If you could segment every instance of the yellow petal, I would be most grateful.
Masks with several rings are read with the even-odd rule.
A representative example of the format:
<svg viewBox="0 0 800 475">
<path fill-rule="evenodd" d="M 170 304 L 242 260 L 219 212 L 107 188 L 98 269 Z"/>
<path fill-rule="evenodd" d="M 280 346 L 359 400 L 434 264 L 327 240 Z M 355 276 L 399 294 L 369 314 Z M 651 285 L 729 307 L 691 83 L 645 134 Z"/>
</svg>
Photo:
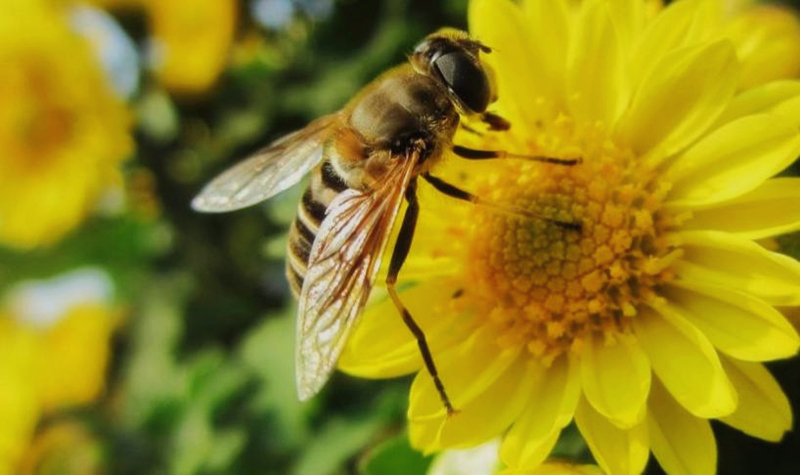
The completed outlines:
<svg viewBox="0 0 800 475">
<path fill-rule="evenodd" d="M 800 262 L 785 255 L 767 250 L 750 240 L 724 232 L 714 231 L 688 231 L 679 233 L 683 255 L 676 268 L 683 281 L 707 283 L 741 291 L 754 296 L 772 305 L 800 305 Z"/>
<path fill-rule="evenodd" d="M 662 468 L 671 475 L 713 475 L 716 471 L 717 448 L 712 430 L 708 421 L 691 415 L 669 395 L 659 381 L 654 381 L 648 406 L 648 415 L 647 419 L 652 451 Z"/>
<path fill-rule="evenodd" d="M 454 407 L 458 410 L 493 386 L 498 378 L 519 358 L 521 348 L 503 348 L 497 344 L 497 333 L 489 327 L 483 327 L 473 332 L 469 338 L 443 351 L 433 353 L 433 357 L 443 383 Z M 424 369 L 417 375 L 412 386 L 409 413 L 409 420 L 425 420 L 445 417 L 446 413 L 432 379 Z"/>
<path fill-rule="evenodd" d="M 620 141 L 629 144 L 637 154 L 644 155 L 657 147 L 659 156 L 667 156 L 676 153 L 704 134 L 723 111 L 727 102 L 735 90 L 738 64 L 731 44 L 725 40 L 709 44 L 679 49 L 663 57 L 644 78 L 635 93 L 629 109 L 622 117 L 617 133 Z"/>
<path fill-rule="evenodd" d="M 31 376 L 37 373 L 37 359 L 41 354 L 40 342 L 38 336 L 27 328 L 22 327 L 6 315 L 0 313 L 0 419 L 3 423 L 0 427 L 0 473 L 4 473 L 4 464 L 15 466 L 33 437 L 42 408 L 39 401 L 39 389 Z"/>
<path fill-rule="evenodd" d="M 717 354 L 712 345 L 704 335 L 670 307 L 660 306 L 657 313 L 649 309 L 644 309 L 633 321 L 636 334 L 640 339 L 642 347 L 649 357 L 653 370 L 676 400 L 690 412 L 698 417 L 713 418 L 730 414 L 735 410 L 737 402 L 736 395 L 722 367 Z"/>
<path fill-rule="evenodd" d="M 508 0 L 476 0 L 470 2 L 468 15 L 471 34 L 494 51 L 482 57 L 496 73 L 499 102 L 507 119 L 514 123 L 526 125 L 513 128 L 515 132 L 525 133 L 539 118 L 533 105 L 536 96 L 550 97 L 546 78 L 541 69 L 541 62 L 535 58 L 533 49 L 529 47 L 531 39 L 528 32 L 529 26 L 523 22 L 525 17 L 519 7 Z"/>
<path fill-rule="evenodd" d="M 790 232 L 800 229 L 800 178 L 792 177 L 781 177 L 768 180 L 751 192 L 715 206 L 693 211 L 692 217 L 681 226 L 685 229 L 694 230 L 712 229 L 728 232 L 747 239 L 760 239 Z"/>
<path fill-rule="evenodd" d="M 715 2 L 703 1 L 673 2 L 656 16 L 654 20 L 648 26 L 638 43 L 630 62 L 630 73 L 634 87 L 638 86 L 643 78 L 647 76 L 656 65 L 657 60 L 662 58 L 674 50 L 695 44 L 707 38 L 710 30 L 708 26 L 716 20 L 719 12 Z"/>
<path fill-rule="evenodd" d="M 587 338 L 587 344 L 581 357 L 581 376 L 584 395 L 598 413 L 609 419 L 611 423 L 623 429 L 631 428 L 641 422 L 645 413 L 645 405 L 650 386 L 651 372 L 649 361 L 636 340 L 623 338 L 612 344 L 604 343 L 602 337 Z"/>
<path fill-rule="evenodd" d="M 746 9 L 743 13 L 736 16 L 725 29 L 724 34 L 735 42 L 742 67 L 741 88 L 746 89 L 775 80 L 796 77 L 800 72 L 800 25 L 796 13 L 788 8 L 776 5 L 761 5 Z"/>
<path fill-rule="evenodd" d="M 235 2 L 221 2 L 213 0 L 189 1 L 164 1 L 148 2 L 150 17 L 152 23 L 153 39 L 157 52 L 154 68 L 160 79 L 171 91 L 182 94 L 193 94 L 202 93 L 214 84 L 226 65 L 230 48 L 234 38 L 239 8 Z"/>
<path fill-rule="evenodd" d="M 555 444 L 562 429 L 572 420 L 580 393 L 579 366 L 574 362 L 570 362 L 567 357 L 562 357 L 553 362 L 550 368 L 545 369 L 535 362 L 530 363 L 527 378 L 535 382 L 525 409 L 508 432 L 504 438 L 500 453 L 501 460 L 510 467 L 528 468 L 537 466 L 545 460 Z"/>
<path fill-rule="evenodd" d="M 40 397 L 42 404 L 46 410 L 91 402 L 99 396 L 104 387 L 110 352 L 110 339 L 117 323 L 116 314 L 106 305 L 90 303 L 73 306 L 44 337 L 42 353 L 45 357 L 37 374 L 39 381 Z"/>
<path fill-rule="evenodd" d="M 606 473 L 623 475 L 627 474 L 638 475 L 644 470 L 649 454 L 649 445 L 646 424 L 643 422 L 627 430 L 621 429 L 613 425 L 603 416 L 596 412 L 586 400 L 581 398 L 576 411 L 575 420 L 580 431 L 598 464 Z"/>
<path fill-rule="evenodd" d="M 733 98 L 720 118 L 717 124 L 718 126 L 746 116 L 766 112 L 771 110 L 780 104 L 800 96 L 800 81 L 794 80 L 782 80 L 780 81 L 774 81 L 754 88 L 745 90 Z"/>
<path fill-rule="evenodd" d="M 611 13 L 611 17 L 614 22 L 624 60 L 629 64 L 629 59 L 633 52 L 634 46 L 637 46 L 643 32 L 648 24 L 649 8 L 646 3 L 640 0 L 609 0 L 608 3 Z"/>
<path fill-rule="evenodd" d="M 442 407 L 437 394 L 431 394 L 430 376 L 422 371 L 417 375 L 411 389 L 409 415 L 409 435 L 412 446 L 419 448 L 428 453 L 446 448 L 464 448 L 476 445 L 497 436 L 509 427 L 518 416 L 529 399 L 534 381 L 525 378 L 526 368 L 523 359 L 517 358 L 508 365 L 487 385 L 478 383 L 480 393 L 472 395 L 468 398 L 459 398 L 459 381 L 451 379 L 442 379 L 448 392 L 452 395 L 454 405 L 460 412 L 448 418 L 443 411 L 432 411 L 431 404 L 437 404 Z M 468 360 L 460 363 L 467 366 L 459 369 L 465 373 L 479 372 L 474 376 L 482 379 L 485 375 L 479 373 L 483 369 L 476 366 L 477 362 Z M 440 366 L 444 378 L 450 372 L 447 366 Z"/>
<path fill-rule="evenodd" d="M 800 96 L 797 96 L 777 104 L 772 108 L 771 112 L 781 116 L 792 126 L 796 128 L 800 127 Z"/>
<path fill-rule="evenodd" d="M 739 405 L 734 413 L 719 420 L 749 435 L 773 442 L 779 442 L 786 432 L 792 429 L 792 412 L 788 399 L 777 382 L 766 368 L 761 363 L 746 362 L 725 357 L 720 358 L 724 368 L 739 395 Z"/>
<path fill-rule="evenodd" d="M 567 102 L 572 115 L 578 120 L 590 122 L 600 122 L 610 128 L 617 120 L 628 100 L 629 87 L 624 84 L 623 66 L 624 62 L 617 32 L 607 3 L 601 0 L 588 0 L 582 4 L 575 31 L 575 41 L 571 44 L 567 72 Z"/>
<path fill-rule="evenodd" d="M 563 79 L 566 75 L 567 60 L 565 52 L 569 51 L 571 16 L 570 7 L 565 0 L 529 0 L 523 3 L 527 20 L 527 27 L 532 38 L 530 46 L 536 58 L 540 63 L 541 71 L 546 81 L 555 106 L 562 106 L 565 100 L 565 88 Z"/>
<path fill-rule="evenodd" d="M 776 114 L 757 114 L 736 120 L 715 131 L 678 157 L 668 171 L 667 180 L 673 183 L 667 202 L 669 206 L 706 206 L 724 201 L 749 192 L 792 163 L 800 151 L 800 133 Z"/>
<path fill-rule="evenodd" d="M 687 279 L 674 282 L 663 292 L 676 307 L 676 311 L 683 315 L 707 337 L 709 341 L 721 351 L 735 358 L 752 361 L 763 361 L 789 357 L 795 354 L 800 346 L 800 339 L 795 330 L 782 314 L 769 305 L 747 294 L 687 277 Z"/>
<path fill-rule="evenodd" d="M 417 342 L 403 321 L 401 316 L 388 297 L 384 296 L 381 300 L 369 305 L 362 316 L 361 320 L 347 343 L 338 364 L 339 369 L 353 375 L 376 378 L 394 377 L 410 373 L 422 368 L 422 361 Z M 465 338 L 470 333 L 472 320 L 457 312 L 451 311 L 451 298 L 459 287 L 454 280 L 443 278 L 412 287 L 401 292 L 401 298 L 418 324 L 423 330 L 432 352 L 438 352 Z"/>
</svg>

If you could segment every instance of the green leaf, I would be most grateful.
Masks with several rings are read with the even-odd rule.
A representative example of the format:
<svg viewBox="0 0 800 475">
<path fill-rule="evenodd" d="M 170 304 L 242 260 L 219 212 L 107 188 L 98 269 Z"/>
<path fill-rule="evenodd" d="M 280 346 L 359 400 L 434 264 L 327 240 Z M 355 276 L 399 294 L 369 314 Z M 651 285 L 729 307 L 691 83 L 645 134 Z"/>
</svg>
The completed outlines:
<svg viewBox="0 0 800 475">
<path fill-rule="evenodd" d="M 426 473 L 433 457 L 424 456 L 410 447 L 407 434 L 403 434 L 385 441 L 366 454 L 359 465 L 359 473 L 363 475 L 395 475 L 418 474 Z"/>
<path fill-rule="evenodd" d="M 275 438 L 280 441 L 282 449 L 298 448 L 309 436 L 307 424 L 307 415 L 314 403 L 302 403 L 298 400 L 295 385 L 294 361 L 295 309 L 290 306 L 283 315 L 265 319 L 259 327 L 249 333 L 239 349 L 239 356 L 244 365 L 256 374 L 261 383 L 261 390 L 256 394 L 252 403 L 254 413 L 270 413 L 275 432 L 281 436 Z"/>
<path fill-rule="evenodd" d="M 378 433 L 383 427 L 383 419 L 372 411 L 365 411 L 365 415 L 358 419 L 335 417 L 328 418 L 328 422 L 306 448 L 291 473 L 295 475 L 325 475 L 337 473 L 347 460 L 361 451 Z"/>
</svg>

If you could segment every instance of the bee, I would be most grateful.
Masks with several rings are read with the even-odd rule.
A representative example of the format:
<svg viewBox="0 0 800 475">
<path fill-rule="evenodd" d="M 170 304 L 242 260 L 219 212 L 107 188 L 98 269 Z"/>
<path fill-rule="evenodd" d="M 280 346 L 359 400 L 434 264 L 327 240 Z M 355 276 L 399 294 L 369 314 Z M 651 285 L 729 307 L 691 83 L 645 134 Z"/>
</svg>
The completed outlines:
<svg viewBox="0 0 800 475">
<path fill-rule="evenodd" d="M 545 219 L 526 212 L 491 203 L 430 174 L 447 149 L 466 159 L 519 158 L 568 165 L 576 164 L 577 160 L 514 154 L 503 151 L 477 150 L 452 144 L 462 116 L 479 118 L 491 130 L 506 130 L 511 124 L 486 109 L 496 99 L 490 73 L 479 57 L 492 49 L 461 31 L 443 30 L 428 36 L 415 47 L 407 62 L 379 76 L 341 110 L 318 119 L 302 129 L 277 140 L 211 181 L 192 202 L 193 209 L 205 212 L 228 212 L 259 203 L 297 183 L 305 174 L 312 174 L 289 233 L 286 273 L 292 292 L 299 299 L 296 344 L 296 381 L 300 401 L 314 396 L 329 378 L 346 343 L 368 299 L 404 200 L 407 204 L 392 252 L 385 284 L 390 297 L 414 337 L 448 415 L 456 412 L 441 380 L 423 332 L 399 298 L 396 290 L 397 276 L 409 252 L 419 212 L 416 181 L 421 177 L 445 195 L 535 219 Z M 573 228 L 573 223 L 558 223 Z"/>
</svg>

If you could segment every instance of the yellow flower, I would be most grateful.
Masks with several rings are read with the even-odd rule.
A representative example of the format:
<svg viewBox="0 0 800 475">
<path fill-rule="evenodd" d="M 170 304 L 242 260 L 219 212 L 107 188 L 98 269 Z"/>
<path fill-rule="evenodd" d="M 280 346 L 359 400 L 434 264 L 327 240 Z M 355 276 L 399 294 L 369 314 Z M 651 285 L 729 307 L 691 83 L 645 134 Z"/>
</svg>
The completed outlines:
<svg viewBox="0 0 800 475">
<path fill-rule="evenodd" d="M 708 421 L 715 418 L 752 436 L 777 442 L 793 424 L 788 400 L 761 362 L 794 356 L 800 344 L 796 331 L 774 307 L 800 305 L 800 262 L 762 248 L 754 240 L 800 229 L 800 178 L 773 178 L 800 154 L 800 82 L 786 80 L 753 87 L 755 70 L 742 70 L 741 30 L 734 43 L 722 1 L 678 1 L 665 8 L 638 0 L 529 0 L 518 5 L 504 0 L 473 0 L 470 5 L 471 32 L 495 51 L 485 57 L 495 71 L 500 97 L 494 110 L 513 123 L 508 133 L 458 134 L 455 141 L 471 147 L 584 159 L 574 167 L 497 160 L 478 163 L 451 157 L 433 173 L 492 201 L 522 207 L 550 220 L 529 220 L 455 202 L 421 184 L 421 216 L 409 262 L 399 276 L 406 285 L 401 297 L 426 334 L 442 380 L 459 414 L 448 418 L 412 338 L 387 298 L 369 306 L 339 365 L 347 372 L 368 377 L 389 377 L 419 370 L 411 389 L 409 415 L 411 444 L 427 452 L 471 446 L 502 434 L 501 459 L 512 471 L 535 468 L 547 457 L 564 427 L 574 420 L 602 470 L 613 475 L 641 473 L 651 452 L 668 473 L 714 474 L 717 447 Z M 580 231 L 553 222 L 581 222 Z"/>
<path fill-rule="evenodd" d="M 96 5 L 113 10 L 142 10 L 148 19 L 150 34 L 150 64 L 157 78 L 173 93 L 191 96 L 205 92 L 215 84 L 228 63 L 236 29 L 238 13 L 238 2 L 231 0 L 88 0 Z"/>
<path fill-rule="evenodd" d="M 16 468 L 29 447 L 40 416 L 71 406 L 90 403 L 98 397 L 103 389 L 109 356 L 109 340 L 118 320 L 116 312 L 109 304 L 111 285 L 105 274 L 92 270 L 74 272 L 46 282 L 27 282 L 8 292 L 5 306 L 0 312 L 0 421 L 0 474 L 17 473 Z"/>
<path fill-rule="evenodd" d="M 129 133 L 129 119 L 123 103 L 112 94 L 102 71 L 84 41 L 69 29 L 66 18 L 43 1 L 12 0 L 4 4 L 4 12 L 0 17 L 0 63 L 7 66 L 0 78 L 0 235 L 0 242 L 16 247 L 27 248 L 54 242 L 79 224 L 96 202 L 99 194 L 119 181 L 119 163 L 131 150 L 132 142 Z"/>
<path fill-rule="evenodd" d="M 163 83 L 173 92 L 185 94 L 196 94 L 204 91 L 213 86 L 227 63 L 234 36 L 237 14 L 237 2 L 228 0 L 148 0 L 147 7 L 151 22 L 156 74 Z"/>
<path fill-rule="evenodd" d="M 108 473 L 107 468 L 103 464 L 103 453 L 102 446 L 85 425 L 75 421 L 57 421 L 41 430 L 27 450 L 17 473 L 21 475 L 57 475 L 61 474 L 80 475 L 90 475 Z"/>
</svg>

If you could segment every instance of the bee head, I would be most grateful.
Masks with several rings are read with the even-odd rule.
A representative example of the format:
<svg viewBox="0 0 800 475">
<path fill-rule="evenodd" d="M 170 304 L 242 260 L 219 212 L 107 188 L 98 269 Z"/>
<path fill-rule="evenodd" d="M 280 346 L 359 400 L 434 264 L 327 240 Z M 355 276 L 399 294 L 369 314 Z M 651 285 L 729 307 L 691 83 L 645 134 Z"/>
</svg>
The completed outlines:
<svg viewBox="0 0 800 475">
<path fill-rule="evenodd" d="M 468 115 L 484 112 L 493 99 L 493 89 L 489 73 L 479 58 L 479 54 L 492 52 L 490 48 L 473 39 L 465 32 L 446 28 L 428 36 L 416 47 L 409 59 L 417 72 L 430 76 L 442 85 L 461 113 Z"/>
</svg>

